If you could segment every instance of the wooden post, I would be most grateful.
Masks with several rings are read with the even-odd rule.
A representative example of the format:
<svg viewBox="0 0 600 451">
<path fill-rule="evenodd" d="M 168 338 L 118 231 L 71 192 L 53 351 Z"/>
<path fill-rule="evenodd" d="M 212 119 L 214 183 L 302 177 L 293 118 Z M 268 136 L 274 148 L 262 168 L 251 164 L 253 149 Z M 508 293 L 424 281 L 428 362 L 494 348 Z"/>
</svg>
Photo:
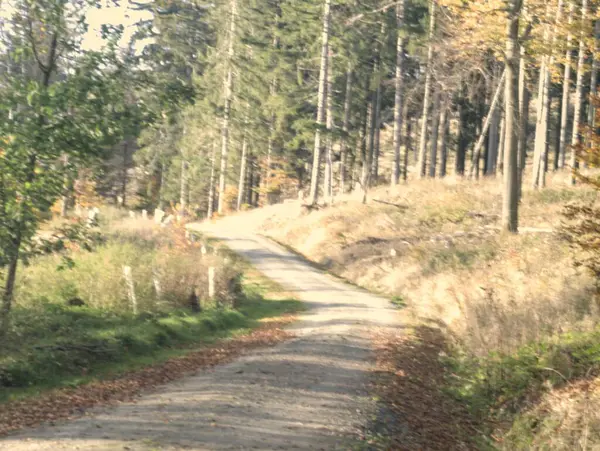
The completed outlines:
<svg viewBox="0 0 600 451">
<path fill-rule="evenodd" d="M 132 268 L 129 266 L 123 266 L 123 272 L 127 287 L 128 293 L 128 297 L 131 304 L 133 314 L 137 314 L 137 301 L 135 293 L 135 288 L 133 279 L 132 274 Z"/>
<path fill-rule="evenodd" d="M 215 267 L 209 267 L 208 270 L 208 294 L 210 299 L 214 299 L 215 297 Z"/>
</svg>

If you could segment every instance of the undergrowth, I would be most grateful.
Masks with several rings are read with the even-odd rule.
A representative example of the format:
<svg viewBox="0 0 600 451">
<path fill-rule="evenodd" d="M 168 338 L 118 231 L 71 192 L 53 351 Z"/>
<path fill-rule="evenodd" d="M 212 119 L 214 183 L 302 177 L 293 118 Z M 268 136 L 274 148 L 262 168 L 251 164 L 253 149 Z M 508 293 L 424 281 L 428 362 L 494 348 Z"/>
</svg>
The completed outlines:
<svg viewBox="0 0 600 451">
<path fill-rule="evenodd" d="M 230 253 L 225 256 L 212 244 L 192 243 L 176 230 L 160 230 L 146 220 L 145 224 L 121 223 L 106 231 L 107 243 L 90 252 L 77 249 L 67 254 L 73 263 L 67 268 L 62 267 L 63 255 L 53 255 L 36 258 L 20 273 L 18 289 L 10 326 L 0 345 L 0 403 L 29 396 L 54 388 L 79 385 L 98 378 L 105 378 L 164 360 L 217 340 L 245 333 L 259 326 L 261 321 L 297 311 L 301 308 L 301 302 L 288 298 L 282 290 L 251 269 L 248 264 Z M 131 265 L 138 308 L 132 308 L 122 270 L 124 265 Z M 207 291 L 208 279 L 207 273 L 210 266 L 215 268 L 215 298 L 210 298 Z"/>
</svg>

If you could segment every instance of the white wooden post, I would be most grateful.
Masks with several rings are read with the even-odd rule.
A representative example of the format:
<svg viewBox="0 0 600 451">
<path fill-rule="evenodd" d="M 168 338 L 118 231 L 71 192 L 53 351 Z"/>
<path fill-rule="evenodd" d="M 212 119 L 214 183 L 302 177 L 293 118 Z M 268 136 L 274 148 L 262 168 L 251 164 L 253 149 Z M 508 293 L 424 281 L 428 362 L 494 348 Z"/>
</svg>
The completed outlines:
<svg viewBox="0 0 600 451">
<path fill-rule="evenodd" d="M 208 270 L 208 294 L 210 299 L 214 299 L 215 295 L 215 267 L 209 267 Z"/>
<path fill-rule="evenodd" d="M 132 274 L 132 268 L 129 266 L 123 266 L 123 272 L 127 287 L 128 291 L 128 297 L 131 304 L 133 313 L 137 315 L 137 301 L 135 293 L 135 288 L 133 279 Z"/>
</svg>

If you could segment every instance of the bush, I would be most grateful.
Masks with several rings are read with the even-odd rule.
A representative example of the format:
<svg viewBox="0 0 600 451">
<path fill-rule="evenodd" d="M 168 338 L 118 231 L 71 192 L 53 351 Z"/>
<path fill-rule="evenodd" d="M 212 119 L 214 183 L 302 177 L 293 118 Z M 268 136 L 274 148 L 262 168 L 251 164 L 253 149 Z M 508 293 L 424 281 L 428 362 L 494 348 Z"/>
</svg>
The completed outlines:
<svg viewBox="0 0 600 451">
<path fill-rule="evenodd" d="M 190 307 L 190 297 L 194 293 L 205 308 L 217 301 L 224 305 L 233 306 L 235 297 L 239 294 L 240 273 L 236 265 L 216 255 L 203 255 L 199 246 L 188 242 L 181 230 L 168 230 L 147 226 L 142 229 L 128 228 L 113 231 L 109 234 L 107 244 L 99 247 L 93 252 L 76 252 L 69 254 L 72 261 L 71 267 L 64 268 L 62 255 L 51 255 L 38 258 L 20 272 L 16 293 L 16 304 L 23 306 L 51 303 L 62 305 L 75 298 L 81 299 L 87 307 L 124 312 L 131 310 L 127 287 L 123 272 L 123 266 L 129 266 L 134 280 L 138 312 L 151 312 Z M 216 299 L 209 299 L 208 286 L 208 270 L 211 266 L 216 268 Z"/>
</svg>

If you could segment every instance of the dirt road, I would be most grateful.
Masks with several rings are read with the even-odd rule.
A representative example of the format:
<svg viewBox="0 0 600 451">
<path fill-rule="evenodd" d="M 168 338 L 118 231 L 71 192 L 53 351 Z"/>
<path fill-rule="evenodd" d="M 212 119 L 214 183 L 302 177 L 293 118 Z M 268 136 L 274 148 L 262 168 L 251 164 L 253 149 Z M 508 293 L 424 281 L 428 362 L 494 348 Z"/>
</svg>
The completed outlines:
<svg viewBox="0 0 600 451">
<path fill-rule="evenodd" d="M 257 351 L 234 362 L 187 378 L 146 395 L 135 402 L 112 408 L 94 410 L 78 420 L 23 432 L 0 441 L 0 450 L 22 451 L 55 450 L 261 450 L 315 450 L 360 449 L 358 438 L 374 413 L 375 406 L 367 391 L 372 361 L 369 340 L 369 331 L 377 327 L 396 327 L 398 319 L 388 301 L 337 281 L 317 271 L 297 257 L 258 235 L 225 230 L 213 226 L 210 232 L 248 260 L 267 276 L 284 286 L 306 302 L 309 309 L 293 327 L 298 338 L 274 348 Z"/>
</svg>

